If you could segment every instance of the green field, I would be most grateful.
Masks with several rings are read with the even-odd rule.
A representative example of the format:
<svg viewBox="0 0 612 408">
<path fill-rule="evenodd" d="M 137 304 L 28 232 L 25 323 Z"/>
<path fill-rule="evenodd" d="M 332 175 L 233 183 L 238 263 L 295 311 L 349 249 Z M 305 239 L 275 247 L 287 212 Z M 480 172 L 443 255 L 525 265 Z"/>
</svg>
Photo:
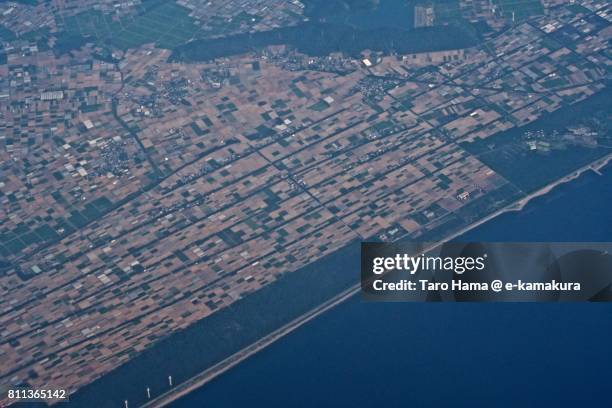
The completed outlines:
<svg viewBox="0 0 612 408">
<path fill-rule="evenodd" d="M 66 234 L 70 233 L 83 226 L 98 219 L 113 208 L 113 204 L 110 200 L 103 196 L 85 205 L 84 207 L 77 209 L 67 202 L 59 194 L 54 196 L 57 202 L 63 205 L 70 216 L 65 219 L 62 217 L 51 218 L 45 223 L 37 227 L 35 222 L 22 223 L 12 230 L 3 229 L 0 233 L 0 256 L 6 257 L 18 252 L 27 247 L 36 244 L 47 244 L 60 238 L 57 232 L 59 229 L 63 228 Z M 13 197 L 9 196 L 9 201 L 13 201 Z"/>
<path fill-rule="evenodd" d="M 35 6 L 38 4 L 38 0 L 12 0 L 13 2 L 31 6 Z M 5 2 L 7 2 L 7 0 L 0 0 L 0 3 Z"/>
<path fill-rule="evenodd" d="M 162 0 L 152 0 L 144 3 L 136 15 L 116 21 L 109 16 L 97 11 L 89 11 L 68 17 L 58 18 L 58 25 L 63 28 L 63 33 L 59 36 L 60 42 L 59 48 L 68 50 L 73 46 L 78 46 L 78 38 L 93 38 L 102 44 L 107 44 L 122 49 L 132 48 L 147 43 L 155 43 L 158 47 L 171 49 L 190 40 L 199 32 L 199 28 L 189 14 L 189 10 L 172 1 Z"/>
<path fill-rule="evenodd" d="M 482 140 L 461 144 L 467 151 L 475 155 L 485 164 L 526 193 L 532 192 L 609 153 L 609 149 L 604 147 L 592 148 L 576 145 L 563 149 L 555 150 L 545 154 L 529 151 L 521 140 L 525 132 L 541 130 L 550 133 L 554 131 L 563 131 L 567 127 L 584 121 L 591 122 L 596 118 L 599 123 L 606 124 L 608 112 L 611 90 L 607 88 L 577 104 L 565 106 L 551 113 L 544 114 L 538 119 L 522 127 L 509 129 Z M 600 134 L 609 134 L 607 130 Z"/>
<path fill-rule="evenodd" d="M 462 18 L 462 14 L 458 0 L 437 0 L 432 4 L 434 4 L 435 16 L 435 24 L 444 23 Z"/>
<path fill-rule="evenodd" d="M 540 0 L 492 0 L 498 6 L 498 10 L 504 18 L 512 19 L 512 14 L 514 11 L 514 17 L 515 21 L 519 21 L 524 20 L 532 16 L 543 14 L 544 10 Z"/>
<path fill-rule="evenodd" d="M 8 29 L 3 26 L 0 26 L 0 40 L 7 41 L 11 41 L 15 39 L 15 33 L 12 31 Z"/>
<path fill-rule="evenodd" d="M 327 101 L 321 100 L 309 107 L 309 109 L 319 112 L 323 111 L 331 106 L 326 102 Z"/>
</svg>

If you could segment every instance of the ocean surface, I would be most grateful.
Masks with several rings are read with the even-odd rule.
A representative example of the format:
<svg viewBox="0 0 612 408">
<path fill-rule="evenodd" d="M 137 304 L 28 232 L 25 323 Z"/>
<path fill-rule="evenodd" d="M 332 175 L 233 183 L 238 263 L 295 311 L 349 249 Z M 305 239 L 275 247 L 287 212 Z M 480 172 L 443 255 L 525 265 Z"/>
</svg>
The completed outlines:
<svg viewBox="0 0 612 408">
<path fill-rule="evenodd" d="M 177 401 L 173 407 L 517 407 L 546 407 L 611 406 L 610 379 L 612 375 L 612 304 L 480 303 L 461 304 L 415 303 L 365 303 L 357 296 L 305 325 L 206 385 Z M 609 165 L 602 177 L 590 172 L 533 201 L 522 212 L 505 214 L 460 237 L 459 241 L 610 241 L 612 237 L 612 170 Z"/>
</svg>

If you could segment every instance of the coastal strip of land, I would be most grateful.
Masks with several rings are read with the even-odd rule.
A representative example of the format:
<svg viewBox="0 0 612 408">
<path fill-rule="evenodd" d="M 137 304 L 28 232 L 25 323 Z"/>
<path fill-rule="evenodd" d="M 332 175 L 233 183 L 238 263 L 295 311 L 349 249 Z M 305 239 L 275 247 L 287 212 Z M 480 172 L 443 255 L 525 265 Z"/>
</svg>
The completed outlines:
<svg viewBox="0 0 612 408">
<path fill-rule="evenodd" d="M 199 388 L 251 356 L 325 312 L 345 301 L 358 293 L 360 289 L 360 284 L 356 284 L 340 293 L 322 304 L 262 338 L 251 345 L 239 351 L 218 363 L 212 366 L 193 378 L 180 384 L 143 405 L 144 408 L 152 408 L 163 407 Z M 454 239 L 479 226 L 505 213 L 520 211 L 533 199 L 546 195 L 558 186 L 572 181 L 578 178 L 587 171 L 592 171 L 599 175 L 601 170 L 612 161 L 612 153 L 602 157 L 531 193 L 512 203 L 449 235 L 444 241 Z M 432 245 L 431 249 L 440 244 L 440 242 Z"/>
</svg>

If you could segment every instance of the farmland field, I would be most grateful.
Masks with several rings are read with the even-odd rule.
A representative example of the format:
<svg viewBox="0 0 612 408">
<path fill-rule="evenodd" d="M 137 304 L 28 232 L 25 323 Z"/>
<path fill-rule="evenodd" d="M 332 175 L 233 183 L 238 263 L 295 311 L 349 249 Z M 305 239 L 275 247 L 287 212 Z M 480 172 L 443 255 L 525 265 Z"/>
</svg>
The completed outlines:
<svg viewBox="0 0 612 408">
<path fill-rule="evenodd" d="M 540 0 L 494 0 L 494 4 L 498 5 L 498 12 L 500 12 L 503 17 L 511 19 L 513 11 L 515 21 L 520 21 L 535 15 L 543 14 L 544 10 Z"/>
<path fill-rule="evenodd" d="M 158 1 L 154 0 L 145 3 L 136 15 L 117 20 L 99 11 L 88 11 L 72 16 L 62 18 L 57 22 L 64 30 L 61 38 L 68 40 L 73 38 L 92 37 L 103 43 L 109 43 L 121 49 L 126 49 L 153 42 L 159 47 L 171 49 L 190 40 L 200 29 L 189 15 L 189 10 L 171 1 Z"/>
</svg>

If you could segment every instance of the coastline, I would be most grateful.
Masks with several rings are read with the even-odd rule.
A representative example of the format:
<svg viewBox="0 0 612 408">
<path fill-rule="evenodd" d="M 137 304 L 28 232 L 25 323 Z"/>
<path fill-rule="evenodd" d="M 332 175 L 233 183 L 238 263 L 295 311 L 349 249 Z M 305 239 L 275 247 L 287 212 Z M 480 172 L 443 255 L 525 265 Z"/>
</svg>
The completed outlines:
<svg viewBox="0 0 612 408">
<path fill-rule="evenodd" d="M 356 284 L 342 292 L 255 342 L 205 370 L 199 374 L 152 399 L 141 406 L 146 408 L 163 407 L 194 391 L 266 347 L 327 311 L 357 294 L 360 290 L 360 283 Z M 575 180 L 588 171 L 592 171 L 598 175 L 602 175 L 600 171 L 612 161 L 612 152 L 586 165 L 574 170 L 565 176 L 530 193 L 516 201 L 450 234 L 443 240 L 432 245 L 434 247 L 445 241 L 456 238 L 477 227 L 505 213 L 521 211 L 533 199 L 544 196 L 559 186 Z"/>
<path fill-rule="evenodd" d="M 519 200 L 514 208 L 510 208 L 506 211 L 520 211 L 533 199 L 547 194 L 558 186 L 572 181 L 578 178 L 587 171 L 593 171 L 598 175 L 602 175 L 600 170 L 607 166 L 612 160 L 612 153 L 611 153 L 599 159 L 576 170 L 562 178 L 554 182 L 549 184 Z M 511 203 L 510 207 L 512 207 Z"/>
</svg>

